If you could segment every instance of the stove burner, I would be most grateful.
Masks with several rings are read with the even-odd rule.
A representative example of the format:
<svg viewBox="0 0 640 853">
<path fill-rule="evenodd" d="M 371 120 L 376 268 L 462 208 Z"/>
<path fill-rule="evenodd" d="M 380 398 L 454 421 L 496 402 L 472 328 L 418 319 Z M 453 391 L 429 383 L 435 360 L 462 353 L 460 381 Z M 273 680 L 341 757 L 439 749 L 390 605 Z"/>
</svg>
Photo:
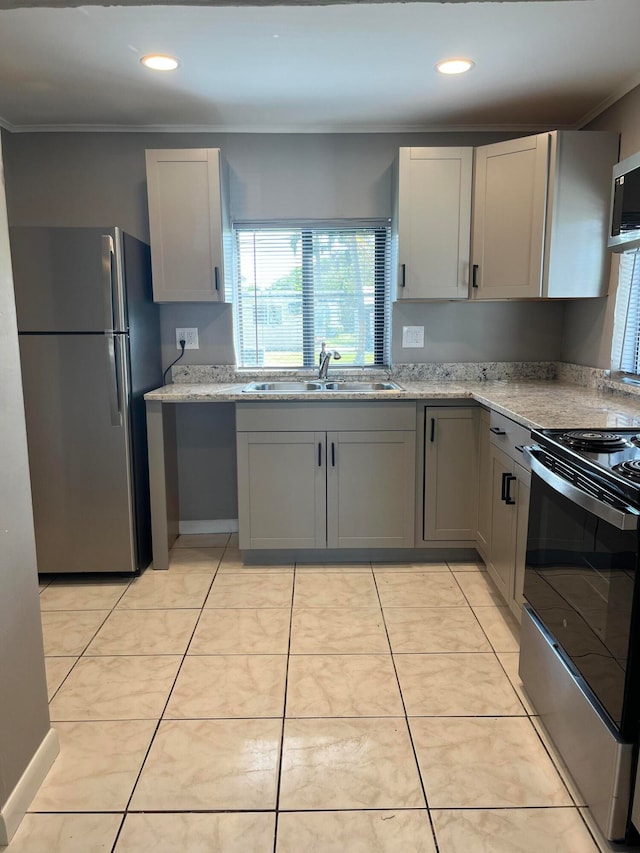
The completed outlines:
<svg viewBox="0 0 640 853">
<path fill-rule="evenodd" d="M 625 438 L 619 435 L 611 433 L 596 431 L 581 430 L 564 433 L 562 436 L 563 441 L 574 449 L 599 453 L 611 453 L 624 448 L 628 444 Z"/>
<path fill-rule="evenodd" d="M 636 482 L 640 482 L 640 459 L 635 459 L 631 460 L 625 461 L 614 466 L 612 470 L 625 477 Z"/>
</svg>

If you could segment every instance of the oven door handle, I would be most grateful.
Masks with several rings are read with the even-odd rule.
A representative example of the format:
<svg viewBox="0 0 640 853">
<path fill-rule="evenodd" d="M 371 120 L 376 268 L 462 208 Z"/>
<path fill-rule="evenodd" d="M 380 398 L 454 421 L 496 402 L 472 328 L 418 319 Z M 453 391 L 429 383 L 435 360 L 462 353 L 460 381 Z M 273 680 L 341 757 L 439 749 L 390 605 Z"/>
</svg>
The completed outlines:
<svg viewBox="0 0 640 853">
<path fill-rule="evenodd" d="M 535 456 L 535 448 L 524 447 L 524 454 L 531 467 L 532 472 L 539 476 L 550 487 L 567 498 L 573 503 L 577 505 L 620 530 L 637 530 L 640 513 L 631 507 L 626 507 L 626 511 L 615 507 L 585 492 L 575 485 L 549 469 Z"/>
</svg>

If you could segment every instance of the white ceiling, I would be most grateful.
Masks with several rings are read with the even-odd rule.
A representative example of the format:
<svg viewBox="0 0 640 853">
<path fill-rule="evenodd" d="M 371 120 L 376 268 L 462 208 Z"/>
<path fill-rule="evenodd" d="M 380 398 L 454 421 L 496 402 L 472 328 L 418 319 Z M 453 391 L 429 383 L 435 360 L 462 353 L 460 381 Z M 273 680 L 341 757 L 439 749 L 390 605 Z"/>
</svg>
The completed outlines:
<svg viewBox="0 0 640 853">
<path fill-rule="evenodd" d="M 0 10 L 0 124 L 11 130 L 100 128 L 241 131 L 374 131 L 489 128 L 528 129 L 577 126 L 640 81 L 640 0 L 567 0 L 549 2 L 401 3 L 290 7 L 96 7 Z M 454 79 L 435 74 L 434 64 L 443 57 L 463 55 L 475 59 L 474 71 Z M 182 66 L 172 74 L 153 73 L 140 65 L 139 58 L 150 51 L 178 55 Z"/>
</svg>

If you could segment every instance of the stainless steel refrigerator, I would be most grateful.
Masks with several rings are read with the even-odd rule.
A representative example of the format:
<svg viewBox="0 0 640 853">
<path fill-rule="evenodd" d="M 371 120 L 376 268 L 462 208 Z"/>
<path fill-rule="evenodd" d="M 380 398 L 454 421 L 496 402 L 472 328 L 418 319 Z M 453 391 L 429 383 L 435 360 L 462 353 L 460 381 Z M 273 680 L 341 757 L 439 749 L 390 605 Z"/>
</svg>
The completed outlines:
<svg viewBox="0 0 640 853">
<path fill-rule="evenodd" d="M 118 572 L 132 573 L 147 566 L 151 560 L 149 493 L 144 392 L 162 384 L 162 374 L 158 307 L 152 301 L 149 247 L 119 229 L 14 227 L 10 231 L 26 418 L 38 565 L 39 573 Z"/>
</svg>

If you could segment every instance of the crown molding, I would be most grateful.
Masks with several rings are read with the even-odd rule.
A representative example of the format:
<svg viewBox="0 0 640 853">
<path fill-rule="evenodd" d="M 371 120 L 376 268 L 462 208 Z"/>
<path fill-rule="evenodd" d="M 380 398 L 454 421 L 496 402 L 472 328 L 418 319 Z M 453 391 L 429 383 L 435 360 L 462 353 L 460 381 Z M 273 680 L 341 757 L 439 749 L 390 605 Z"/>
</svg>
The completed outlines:
<svg viewBox="0 0 640 853">
<path fill-rule="evenodd" d="M 619 87 L 603 100 L 595 107 L 583 116 L 574 126 L 575 129 L 581 129 L 591 122 L 610 107 L 640 84 L 640 71 L 630 77 Z"/>
<path fill-rule="evenodd" d="M 84 124 L 56 125 L 14 125 L 0 118 L 0 125 L 12 133 L 177 133 L 185 134 L 204 133 L 227 134 L 318 134 L 322 133 L 341 134 L 426 133 L 487 132 L 526 133 L 536 133 L 551 129 L 571 129 L 575 125 L 557 125 L 551 126 L 536 124 L 471 125 L 377 125 L 349 126 L 323 125 L 304 127 L 289 125 L 270 127 L 247 125 L 226 126 L 206 125 L 88 125 Z"/>
</svg>

